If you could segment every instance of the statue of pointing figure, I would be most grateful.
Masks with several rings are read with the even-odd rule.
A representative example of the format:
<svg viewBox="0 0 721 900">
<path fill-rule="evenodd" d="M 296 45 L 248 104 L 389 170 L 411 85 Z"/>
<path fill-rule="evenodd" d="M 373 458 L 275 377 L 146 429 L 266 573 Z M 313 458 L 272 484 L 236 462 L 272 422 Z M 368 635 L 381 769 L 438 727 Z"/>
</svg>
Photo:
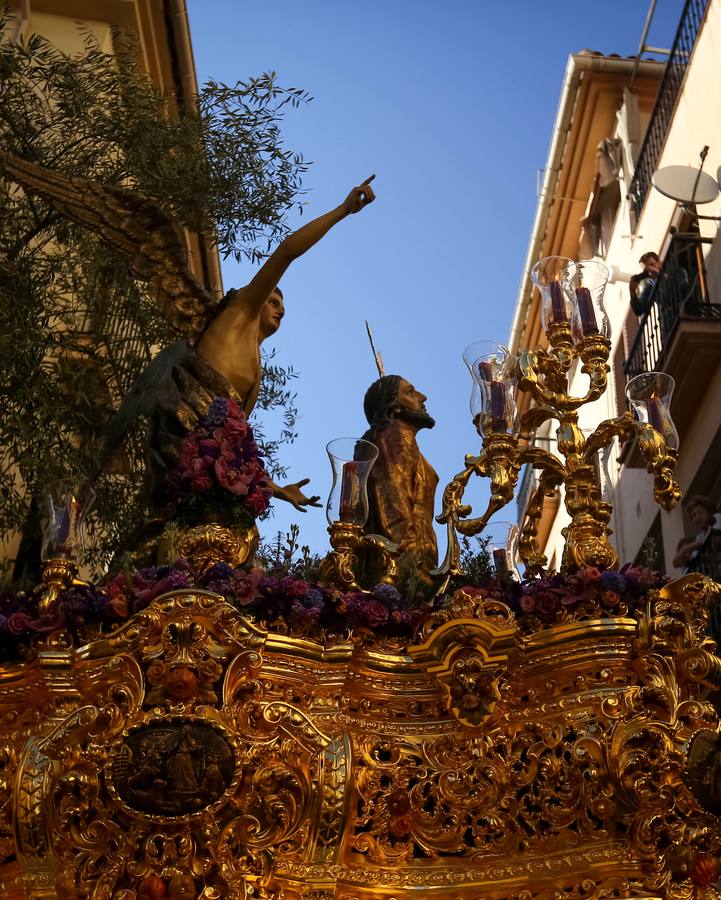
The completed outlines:
<svg viewBox="0 0 721 900">
<path fill-rule="evenodd" d="M 206 413 L 214 397 L 223 396 L 235 399 L 249 416 L 257 400 L 261 377 L 260 344 L 278 329 L 284 314 L 283 296 L 276 286 L 290 264 L 316 244 L 337 223 L 373 202 L 372 176 L 352 190 L 338 207 L 311 221 L 284 239 L 246 286 L 229 292 L 219 303 L 188 269 L 186 242 L 181 228 L 155 200 L 129 188 L 106 185 L 39 166 L 0 150 L 0 174 L 21 185 L 26 192 L 40 196 L 67 217 L 92 229 L 100 239 L 127 257 L 132 275 L 149 283 L 170 325 L 186 339 L 165 349 L 148 366 L 124 400 L 123 405 L 108 429 L 106 461 L 141 414 L 148 418 L 148 491 L 151 514 L 160 514 L 167 476 L 177 463 L 185 436 Z M 306 497 L 301 489 L 308 481 L 272 486 L 274 494 L 302 511 L 309 505 L 319 505 L 317 497 Z"/>
<path fill-rule="evenodd" d="M 277 286 L 280 279 L 292 262 L 312 247 L 336 224 L 347 216 L 358 212 L 375 199 L 370 183 L 373 175 L 359 186 L 353 188 L 341 205 L 310 222 L 283 240 L 247 286 L 227 294 L 222 309 L 209 324 L 196 345 L 197 353 L 225 378 L 242 400 L 246 415 L 250 414 L 257 399 L 260 382 L 260 344 L 279 329 L 285 311 L 283 297 Z M 306 498 L 300 489 L 308 480 L 294 484 L 274 487 L 274 495 L 290 502 L 301 511 L 305 505 L 318 505 L 319 497 Z"/>
</svg>

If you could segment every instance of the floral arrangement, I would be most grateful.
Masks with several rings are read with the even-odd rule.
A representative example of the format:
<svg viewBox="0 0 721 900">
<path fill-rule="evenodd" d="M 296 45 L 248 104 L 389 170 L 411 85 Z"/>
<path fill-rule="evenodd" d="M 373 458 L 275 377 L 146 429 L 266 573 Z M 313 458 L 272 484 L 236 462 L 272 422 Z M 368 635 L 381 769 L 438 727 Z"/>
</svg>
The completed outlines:
<svg viewBox="0 0 721 900">
<path fill-rule="evenodd" d="M 29 643 L 36 635 L 64 629 L 84 641 L 104 627 L 114 627 L 149 605 L 156 597 L 173 590 L 196 587 L 218 593 L 228 602 L 270 628 L 283 628 L 313 636 L 324 631 L 337 634 L 346 631 L 410 639 L 432 609 L 432 603 L 415 604 L 391 585 L 379 584 L 370 591 L 343 592 L 329 585 L 288 574 L 268 575 L 263 569 L 243 569 L 220 563 L 198 576 L 184 559 L 178 559 L 173 566 L 157 566 L 120 572 L 101 586 L 74 584 L 60 595 L 54 616 L 42 619 L 37 612 L 42 586 L 26 594 L 0 593 L 0 659 L 17 659 L 22 646 L 30 653 Z M 668 579 L 646 568 L 627 565 L 620 572 L 587 567 L 570 576 L 550 574 L 501 585 L 489 579 L 482 587 L 467 585 L 462 590 L 504 601 L 514 611 L 522 631 L 529 633 L 567 620 L 625 615 L 644 606 L 648 591 L 662 586 Z"/>
<path fill-rule="evenodd" d="M 42 586 L 27 594 L 13 595 L 9 593 L 0 595 L 0 659 L 18 658 L 18 644 L 27 643 L 37 635 L 65 629 L 82 640 L 87 639 L 102 626 L 115 626 L 146 607 L 157 597 L 172 590 L 194 587 L 202 588 L 219 594 L 232 605 L 271 627 L 282 624 L 297 632 L 315 634 L 325 630 L 336 633 L 348 630 L 378 632 L 388 636 L 411 637 L 425 615 L 424 609 L 416 608 L 393 585 L 379 584 L 371 591 L 342 592 L 331 586 L 291 576 L 270 576 L 260 569 L 241 569 L 220 563 L 198 576 L 184 559 L 178 559 L 173 566 L 156 566 L 138 570 L 120 572 L 102 586 L 74 585 L 62 592 L 53 617 L 39 618 L 37 612 Z"/>
<path fill-rule="evenodd" d="M 518 582 L 509 582 L 504 585 L 501 598 L 507 603 L 515 614 L 523 631 L 529 632 L 571 619 L 577 620 L 607 616 L 624 616 L 632 610 L 641 609 L 645 603 L 648 591 L 663 586 L 670 579 L 650 569 L 628 564 L 619 571 L 609 569 L 601 570 L 595 567 L 584 567 L 573 575 L 547 574 Z M 494 588 L 489 593 L 499 593 L 499 588 Z"/>
<path fill-rule="evenodd" d="M 194 524 L 204 520 L 210 515 L 228 514 L 232 524 L 251 525 L 256 518 L 267 510 L 271 496 L 268 476 L 250 426 L 240 405 L 232 399 L 218 397 L 213 400 L 206 414 L 184 441 L 177 468 L 169 480 L 169 497 L 178 519 Z"/>
</svg>

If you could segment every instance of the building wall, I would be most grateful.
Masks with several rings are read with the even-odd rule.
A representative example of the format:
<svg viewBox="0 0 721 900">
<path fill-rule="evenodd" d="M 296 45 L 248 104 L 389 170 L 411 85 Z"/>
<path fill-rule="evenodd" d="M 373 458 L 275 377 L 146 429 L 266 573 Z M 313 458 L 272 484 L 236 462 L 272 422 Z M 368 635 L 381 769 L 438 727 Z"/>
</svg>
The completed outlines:
<svg viewBox="0 0 721 900">
<path fill-rule="evenodd" d="M 625 162 L 620 186 L 621 199 L 604 258 L 612 272 L 605 299 L 612 332 L 612 355 L 620 366 L 609 374 L 609 390 L 601 400 L 580 410 L 579 423 L 584 430 L 592 430 L 599 421 L 623 413 L 625 377 L 621 368 L 638 325 L 629 308 L 629 278 L 640 269 L 638 260 L 643 251 L 654 250 L 663 257 L 670 240 L 669 227 L 678 223 L 681 215 L 678 205 L 651 188 L 638 223 L 633 222 L 627 195 L 654 103 L 649 101 L 649 85 L 653 86 L 653 71 L 644 70 L 645 83 L 637 78 L 630 97 L 627 89 L 616 93 L 616 121 L 603 136 L 622 139 Z M 721 39 L 721 0 L 711 0 L 685 74 L 685 79 L 657 166 L 699 164 L 699 154 L 703 146 L 711 146 L 704 170 L 715 176 L 721 162 Z M 710 365 L 691 392 L 687 384 L 677 398 L 688 420 L 676 475 L 684 491 L 705 492 L 713 471 L 712 457 L 715 452 L 721 470 L 721 351 L 716 366 Z M 608 462 L 610 500 L 614 505 L 612 540 L 622 561 L 634 561 L 660 513 L 653 499 L 652 478 L 641 468 L 631 468 L 617 443 Z M 548 204 L 542 196 L 529 252 L 528 268 L 545 255 L 575 256 L 580 227 L 555 199 Z M 563 102 L 569 84 L 565 82 L 555 128 L 566 127 L 556 185 L 565 185 L 588 160 L 589 147 L 581 139 L 589 114 L 598 115 L 599 105 L 592 103 L 594 92 L 578 90 L 570 117 L 564 122 Z M 519 307 L 509 343 L 516 352 L 522 347 L 542 343 L 538 295 L 532 296 L 525 272 L 519 297 Z M 687 532 L 682 506 L 661 515 L 663 550 L 671 574 L 679 574 L 670 567 L 677 542 Z M 711 302 L 721 303 L 721 241 L 704 245 Z M 570 521 L 562 505 L 547 529 L 549 535 L 544 551 L 551 562 L 559 564 L 564 540 L 560 530 Z M 602 60 L 597 71 L 584 72 L 585 77 L 596 81 L 613 101 L 613 85 L 603 83 Z M 578 370 L 573 374 L 572 391 L 577 395 L 585 393 L 588 379 Z M 698 209 L 701 214 L 721 215 L 721 198 Z M 639 103 L 639 135 L 633 135 L 633 102 Z M 701 223 L 701 233 L 716 238 L 716 223 Z M 580 189 L 588 185 L 588 178 L 575 181 Z M 623 70 L 621 60 L 605 63 Z M 579 196 L 566 190 L 556 190 L 562 196 Z M 559 153 L 552 145 L 549 161 Z"/>
<path fill-rule="evenodd" d="M 657 168 L 673 165 L 699 166 L 699 154 L 703 146 L 711 146 L 704 170 L 715 175 L 721 163 L 721 116 L 711 112 L 721 110 L 721 2 L 712 0 L 693 52 L 673 118 Z M 631 221 L 628 203 L 623 201 L 607 260 L 614 266 L 628 272 L 638 271 L 638 258 L 644 251 L 653 250 L 663 255 L 669 241 L 669 228 L 679 217 L 678 204 L 653 189 L 649 193 L 633 238 L 629 238 Z M 691 403 L 696 411 L 680 449 L 677 481 L 686 492 L 693 485 L 695 476 L 721 425 L 721 352 L 718 366 L 697 394 L 678 398 L 680 402 Z M 631 469 L 624 465 L 619 472 L 614 499 L 621 538 L 618 548 L 623 560 L 635 559 L 659 512 L 652 499 L 650 479 L 643 470 Z M 671 565 L 677 542 L 684 536 L 684 511 L 680 506 L 670 512 L 661 512 L 664 552 L 669 574 L 681 574 Z M 614 284 L 608 290 L 608 307 L 613 331 L 617 342 L 628 306 L 628 292 L 626 284 Z M 704 252 L 710 264 L 710 301 L 721 302 L 721 250 L 717 238 L 712 246 L 704 245 Z M 721 198 L 700 208 L 699 213 L 721 216 Z M 701 222 L 701 232 L 716 235 L 716 225 Z M 695 361 L 689 358 L 688 365 L 693 366 Z"/>
</svg>

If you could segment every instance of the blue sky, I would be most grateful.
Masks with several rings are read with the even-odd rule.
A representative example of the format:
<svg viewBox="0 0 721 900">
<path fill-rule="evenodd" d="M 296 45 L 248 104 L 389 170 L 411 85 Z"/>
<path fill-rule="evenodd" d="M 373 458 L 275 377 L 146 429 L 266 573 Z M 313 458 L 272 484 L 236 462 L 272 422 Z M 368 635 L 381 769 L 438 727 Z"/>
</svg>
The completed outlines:
<svg viewBox="0 0 721 900">
<path fill-rule="evenodd" d="M 427 407 L 438 425 L 419 434 L 420 448 L 439 473 L 438 507 L 442 487 L 462 466 L 465 452 L 477 452 L 479 441 L 469 417 L 470 378 L 460 358 L 465 346 L 475 340 L 507 340 L 536 205 L 537 171 L 544 166 L 567 56 L 584 48 L 627 56 L 636 53 L 649 5 L 637 0 L 563 3 L 556 0 L 491 3 L 480 0 L 367 0 L 363 3 L 314 0 L 255 5 L 229 0 L 188 0 L 198 79 L 230 83 L 274 69 L 282 85 L 305 88 L 314 101 L 287 114 L 283 130 L 286 145 L 314 163 L 304 180 L 306 211 L 288 220 L 293 228 L 339 204 L 352 186 L 375 172 L 376 203 L 339 224 L 321 243 L 293 265 L 282 281 L 287 311 L 281 331 L 267 343 L 277 349 L 279 361 L 298 369 L 299 439 L 282 452 L 292 480 L 311 477 L 311 488 L 325 499 L 330 487 L 330 469 L 324 447 L 334 437 L 359 435 L 367 428 L 362 410 L 363 393 L 376 376 L 363 322 L 369 319 L 388 374 L 401 374 L 428 396 Z M 299 521 L 303 541 L 319 552 L 327 548 L 325 512 L 316 508 L 303 515 L 281 502 L 263 529 L 266 537 Z M 659 0 L 648 43 L 669 48 L 683 7 L 683 0 Z M 225 289 L 247 283 L 255 272 L 252 265 L 223 263 Z M 485 501 L 486 487 L 477 484 L 466 494 L 478 512 Z M 498 516 L 514 519 L 515 507 Z"/>
</svg>

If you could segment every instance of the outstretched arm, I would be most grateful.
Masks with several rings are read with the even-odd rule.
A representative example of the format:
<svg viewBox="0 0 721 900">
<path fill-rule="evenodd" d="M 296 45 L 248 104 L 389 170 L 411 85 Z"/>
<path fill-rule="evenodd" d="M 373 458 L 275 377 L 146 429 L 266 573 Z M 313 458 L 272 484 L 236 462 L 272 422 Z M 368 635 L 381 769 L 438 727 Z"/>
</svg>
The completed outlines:
<svg viewBox="0 0 721 900">
<path fill-rule="evenodd" d="M 306 478 L 296 483 L 288 483 L 281 486 L 270 481 L 270 486 L 273 492 L 273 496 L 290 503 L 298 510 L 302 512 L 306 512 L 305 506 L 321 507 L 319 494 L 308 497 L 301 491 L 302 487 L 309 483 L 309 479 Z"/>
<path fill-rule="evenodd" d="M 369 183 L 376 177 L 372 175 L 360 185 L 353 188 L 345 200 L 338 207 L 308 223 L 284 239 L 263 265 L 256 275 L 242 292 L 242 301 L 252 313 L 258 313 L 271 292 L 275 288 L 283 274 L 292 262 L 312 247 L 336 224 L 347 216 L 356 213 L 376 198 Z"/>
</svg>

